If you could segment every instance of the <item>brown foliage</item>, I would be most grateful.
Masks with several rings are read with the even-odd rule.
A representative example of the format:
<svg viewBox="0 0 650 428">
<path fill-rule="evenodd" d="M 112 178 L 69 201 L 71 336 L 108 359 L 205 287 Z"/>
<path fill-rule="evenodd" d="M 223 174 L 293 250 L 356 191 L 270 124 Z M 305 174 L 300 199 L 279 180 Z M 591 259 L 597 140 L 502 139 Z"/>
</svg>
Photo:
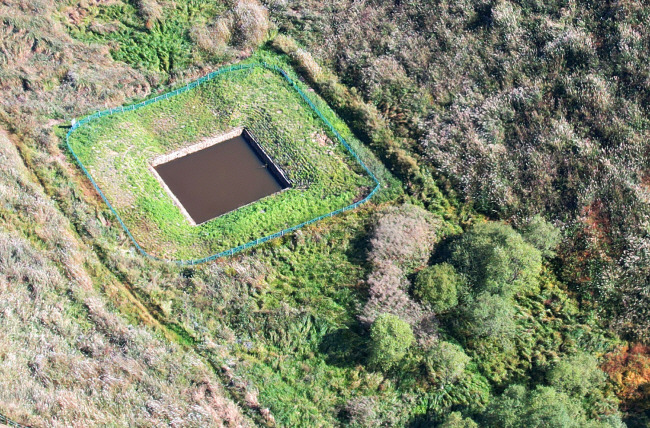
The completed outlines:
<svg viewBox="0 0 650 428">
<path fill-rule="evenodd" d="M 213 22 L 193 27 L 190 32 L 190 36 L 199 48 L 211 55 L 222 55 L 229 52 L 234 53 L 233 49 L 228 44 L 232 42 L 237 48 L 249 53 L 251 49 L 260 45 L 266 38 L 271 26 L 267 9 L 257 0 L 237 0 L 228 12 L 216 18 Z"/>
<path fill-rule="evenodd" d="M 376 215 L 376 223 L 370 239 L 370 248 L 368 258 L 370 262 L 377 266 L 382 266 L 387 263 L 392 263 L 408 272 L 425 264 L 428 260 L 434 243 L 436 239 L 436 227 L 439 223 L 432 214 L 423 209 L 409 204 L 396 207 L 388 207 Z"/>
<path fill-rule="evenodd" d="M 215 21 L 213 24 L 206 26 L 198 26 L 191 29 L 190 35 L 199 48 L 213 55 L 222 53 L 227 49 L 227 45 L 231 38 L 232 34 L 232 21 L 228 16 Z"/>
<path fill-rule="evenodd" d="M 161 5 L 155 0 L 137 0 L 136 2 L 139 12 L 146 23 L 147 28 L 152 28 L 154 22 L 161 20 L 163 13 L 163 9 Z"/>
<path fill-rule="evenodd" d="M 602 368 L 608 374 L 615 385 L 617 390 L 617 396 L 622 400 L 624 409 L 631 412 L 641 412 L 650 410 L 650 347 L 639 344 L 626 345 L 607 355 L 607 359 Z"/>
<path fill-rule="evenodd" d="M 257 0 L 237 0 L 233 11 L 234 31 L 234 35 L 241 47 L 255 47 L 262 43 L 266 36 L 270 27 L 269 15 L 267 9 Z"/>
<path fill-rule="evenodd" d="M 381 313 L 389 313 L 399 317 L 410 324 L 415 325 L 419 322 L 423 315 L 423 310 L 407 293 L 409 283 L 402 270 L 392 263 L 385 263 L 374 270 L 369 276 L 366 282 L 369 288 L 369 298 L 364 308 L 360 318 L 363 323 L 370 325 Z"/>
<path fill-rule="evenodd" d="M 5 132 L 0 133 L 0 189 L 2 196 L 0 239 L 0 396 L 1 412 L 19 421 L 38 426 L 69 426 L 124 425 L 233 426 L 250 425 L 236 404 L 226 394 L 215 372 L 196 353 L 162 339 L 161 332 L 129 324 L 106 305 L 106 301 L 157 329 L 161 325 L 106 268 L 121 269 L 132 254 L 121 250 L 115 260 L 99 260 L 94 248 L 101 248 L 113 233 L 107 233 L 111 220 L 96 211 L 96 195 L 76 185 L 80 172 L 70 165 L 51 129 L 65 120 L 148 94 L 158 77 L 113 61 L 107 47 L 89 46 L 71 39 L 56 18 L 58 4 L 50 0 L 34 1 L 8 0 L 0 3 L 0 118 L 14 133 L 10 142 Z M 93 242 L 92 246 L 80 241 L 81 236 Z M 46 195 L 41 183 L 54 197 Z M 20 146 L 21 157 L 14 144 Z"/>
<path fill-rule="evenodd" d="M 382 313 L 389 313 L 397 316 L 412 325 L 419 340 L 425 340 L 435 327 L 435 321 L 431 312 L 426 310 L 413 300 L 408 293 L 410 285 L 406 275 L 427 262 L 436 239 L 436 227 L 439 223 L 432 214 L 419 207 L 411 205 L 404 205 L 397 207 L 388 207 L 378 213 L 375 219 L 376 223 L 371 236 L 368 259 L 374 267 L 366 282 L 369 288 L 369 298 L 359 319 L 369 325 Z"/>
</svg>

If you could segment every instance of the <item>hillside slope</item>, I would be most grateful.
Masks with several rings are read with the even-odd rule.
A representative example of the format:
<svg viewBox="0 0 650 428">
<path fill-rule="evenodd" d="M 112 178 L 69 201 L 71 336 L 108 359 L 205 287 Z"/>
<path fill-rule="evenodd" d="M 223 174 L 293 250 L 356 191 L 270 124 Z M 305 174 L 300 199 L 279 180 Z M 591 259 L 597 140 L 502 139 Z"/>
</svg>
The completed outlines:
<svg viewBox="0 0 650 428">
<path fill-rule="evenodd" d="M 446 193 L 493 219 L 504 219 L 520 225 L 539 213 L 565 230 L 558 269 L 564 280 L 587 300 L 596 299 L 603 316 L 619 332 L 629 339 L 648 340 L 650 320 L 645 309 L 650 298 L 647 264 L 649 201 L 648 193 L 650 80 L 648 60 L 650 9 L 645 1 L 610 2 L 478 1 L 445 2 L 415 1 L 403 2 L 381 1 L 288 2 L 270 0 L 266 2 L 281 31 L 289 33 L 315 54 L 316 58 L 336 70 L 342 81 L 355 89 L 387 119 L 403 146 L 419 157 L 421 165 L 433 169 Z"/>
<path fill-rule="evenodd" d="M 14 145 L 4 131 L 0 131 L 0 187 L 3 197 L 0 234 L 0 318 L 3 324 L 0 333 L 0 411 L 25 424 L 37 426 L 60 426 L 125 425 L 153 426 L 183 420 L 194 426 L 218 425 L 251 426 L 249 421 L 227 395 L 210 367 L 195 354 L 160 337 L 160 328 L 133 327 L 114 311 L 95 287 L 96 281 L 86 269 L 98 263 L 80 244 L 69 224 L 25 168 Z M 102 278 L 110 282 L 110 276 Z"/>
</svg>

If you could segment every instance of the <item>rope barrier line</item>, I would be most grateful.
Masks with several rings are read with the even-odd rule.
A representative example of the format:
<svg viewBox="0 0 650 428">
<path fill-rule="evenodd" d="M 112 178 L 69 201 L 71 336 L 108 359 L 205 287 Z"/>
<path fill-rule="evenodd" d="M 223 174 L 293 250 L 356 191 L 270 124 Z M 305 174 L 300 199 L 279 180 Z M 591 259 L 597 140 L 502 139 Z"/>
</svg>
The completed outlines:
<svg viewBox="0 0 650 428">
<path fill-rule="evenodd" d="M 5 416 L 1 414 L 0 415 L 0 424 L 3 424 L 10 427 L 19 428 L 29 428 L 28 426 L 20 424 L 9 419 Z"/>
<path fill-rule="evenodd" d="M 282 68 L 262 62 L 258 63 L 231 65 L 212 72 L 182 87 L 136 104 L 103 110 L 78 120 L 73 119 L 72 125 L 66 135 L 66 146 L 81 169 L 88 178 L 102 199 L 115 216 L 123 229 L 138 251 L 147 258 L 158 261 L 171 262 L 181 266 L 200 264 L 224 257 L 233 255 L 254 246 L 295 231 L 320 220 L 354 209 L 370 200 L 381 187 L 380 181 L 329 121 L 291 78 Z M 203 258 L 186 260 L 167 260 L 150 254 L 141 247 L 119 215 L 70 145 L 69 138 L 74 131 L 84 125 L 98 118 L 124 112 L 132 111 L 188 91 L 203 83 L 230 72 L 249 69 L 262 68 L 280 74 L 308 105 L 375 183 L 375 186 L 369 194 L 362 199 L 347 206 L 296 225 L 232 248 Z"/>
</svg>

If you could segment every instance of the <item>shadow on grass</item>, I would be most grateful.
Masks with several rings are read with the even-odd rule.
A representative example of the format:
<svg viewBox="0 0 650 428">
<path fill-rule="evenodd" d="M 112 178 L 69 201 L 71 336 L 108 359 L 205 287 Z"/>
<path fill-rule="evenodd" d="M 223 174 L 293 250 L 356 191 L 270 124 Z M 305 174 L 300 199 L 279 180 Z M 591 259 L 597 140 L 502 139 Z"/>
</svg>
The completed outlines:
<svg viewBox="0 0 650 428">
<path fill-rule="evenodd" d="M 369 232 L 370 226 L 366 223 L 357 229 L 351 238 L 346 253 L 347 258 L 353 263 L 362 266 L 367 267 L 367 255 L 369 247 L 370 236 Z"/>
<path fill-rule="evenodd" d="M 361 335 L 361 331 L 355 331 L 349 328 L 341 328 L 328 333 L 323 337 L 319 346 L 319 350 L 325 357 L 326 363 L 344 368 L 350 368 L 364 363 L 367 357 L 367 341 L 365 337 Z"/>
</svg>

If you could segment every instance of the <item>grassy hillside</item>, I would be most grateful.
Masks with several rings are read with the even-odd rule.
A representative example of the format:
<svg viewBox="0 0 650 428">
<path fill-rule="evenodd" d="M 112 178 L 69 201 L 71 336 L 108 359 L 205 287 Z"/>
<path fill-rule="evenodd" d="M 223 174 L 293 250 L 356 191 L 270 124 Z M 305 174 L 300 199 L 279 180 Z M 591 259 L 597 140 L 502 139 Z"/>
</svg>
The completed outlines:
<svg viewBox="0 0 650 428">
<path fill-rule="evenodd" d="M 640 255 L 622 243 L 614 225 L 639 224 L 634 217 L 602 216 L 623 193 L 586 202 L 599 189 L 622 187 L 590 178 L 585 171 L 604 172 L 579 156 L 584 149 L 599 161 L 632 172 L 639 166 L 615 163 L 616 153 L 639 147 L 645 128 L 643 72 L 620 68 L 628 62 L 607 53 L 603 42 L 610 12 L 635 42 L 630 59 L 642 63 L 644 8 L 631 3 L 621 7 L 497 2 L 451 4 L 435 2 L 267 2 L 267 9 L 255 1 L 213 2 L 182 0 L 23 2 L 9 0 L 0 6 L 0 121 L 8 133 L 1 136 L 0 205 L 0 372 L 0 414 L 34 425 L 318 426 L 502 426 L 599 427 L 644 426 L 647 422 L 648 348 L 625 340 L 644 341 L 644 312 L 618 303 L 645 296 Z M 291 66 L 340 118 L 336 124 L 390 186 L 372 203 L 220 262 L 185 268 L 141 258 L 64 148 L 61 132 L 71 118 L 150 97 L 250 55 L 267 57 Z M 619 123 L 618 146 L 605 146 L 597 124 Z M 601 117 L 583 97 L 588 88 L 602 88 Z M 623 278 L 631 280 L 618 294 L 606 293 Z M 626 94 L 623 76 L 642 87 Z M 552 156 L 575 155 L 565 163 Z M 547 163 L 532 162 L 545 152 Z M 549 128 L 564 132 L 551 139 Z M 614 106 L 632 109 L 628 117 Z M 632 203 L 629 213 L 644 213 Z M 544 152 L 541 140 L 555 147 Z M 618 88 L 606 97 L 608 84 Z M 159 138 L 171 143 L 174 133 Z"/>
</svg>

